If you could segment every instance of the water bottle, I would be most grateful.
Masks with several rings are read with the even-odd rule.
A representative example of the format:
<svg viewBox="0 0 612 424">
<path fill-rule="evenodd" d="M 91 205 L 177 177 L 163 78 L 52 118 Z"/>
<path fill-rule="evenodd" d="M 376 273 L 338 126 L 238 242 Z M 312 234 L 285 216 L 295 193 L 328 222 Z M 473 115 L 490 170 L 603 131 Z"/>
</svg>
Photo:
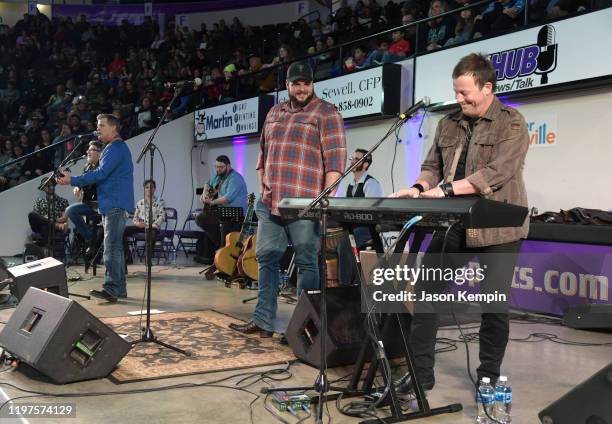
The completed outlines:
<svg viewBox="0 0 612 424">
<path fill-rule="evenodd" d="M 508 383 L 508 380 L 506 376 L 500 376 L 495 388 L 495 419 L 502 424 L 511 424 L 512 390 Z"/>
<path fill-rule="evenodd" d="M 281 288 L 281 289 L 286 290 L 289 284 L 289 277 L 286 272 L 281 272 L 280 280 Z"/>
<path fill-rule="evenodd" d="M 176 248 L 172 247 L 170 251 L 170 260 L 172 265 L 176 265 Z"/>
<path fill-rule="evenodd" d="M 495 401 L 495 391 L 490 382 L 490 378 L 486 377 L 483 377 L 477 393 L 476 398 L 478 409 L 478 416 L 476 422 L 478 424 L 490 424 L 491 422 L 490 417 L 494 417 Z"/>
</svg>

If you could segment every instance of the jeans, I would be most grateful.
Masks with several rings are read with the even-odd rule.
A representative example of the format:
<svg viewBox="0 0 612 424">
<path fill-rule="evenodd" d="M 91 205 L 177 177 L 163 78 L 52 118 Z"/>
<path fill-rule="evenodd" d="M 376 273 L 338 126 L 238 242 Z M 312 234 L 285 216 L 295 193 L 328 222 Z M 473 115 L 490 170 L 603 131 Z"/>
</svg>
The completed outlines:
<svg viewBox="0 0 612 424">
<path fill-rule="evenodd" d="M 480 266 L 486 269 L 485 278 L 480 284 L 485 291 L 487 286 L 493 287 L 498 286 L 508 294 L 510 289 L 510 284 L 503 285 L 511 280 L 515 262 L 520 248 L 520 240 L 508 243 L 477 248 L 467 248 L 465 231 L 461 226 L 450 229 L 445 245 L 444 240 L 444 232 L 436 233 L 429 246 L 423 262 L 426 268 L 433 268 L 439 265 L 440 258 L 439 254 L 444 246 L 444 253 L 460 253 L 473 254 L 479 256 Z M 492 313 L 485 310 L 481 315 L 481 324 L 479 332 L 479 354 L 480 364 L 477 370 L 479 379 L 484 376 L 490 377 L 495 382 L 499 374 L 509 337 L 509 318 L 507 313 Z M 426 307 L 430 306 L 421 302 L 415 305 L 415 312 L 412 318 L 412 326 L 410 340 L 414 355 L 417 375 L 425 381 L 434 381 L 435 346 L 439 320 L 438 313 L 417 312 L 420 306 Z M 432 293 L 443 291 L 442 287 L 446 287 L 448 283 L 419 280 L 414 287 L 419 299 L 421 289 Z M 453 263 L 449 264 L 454 268 L 463 266 L 463 264 Z"/>
<path fill-rule="evenodd" d="M 68 217 L 75 227 L 75 232 L 81 234 L 86 241 L 90 241 L 92 238 L 92 231 L 90 227 L 83 218 L 85 217 L 88 218 L 94 215 L 95 212 L 92 207 L 84 203 L 75 203 L 66 208 L 66 213 Z"/>
<path fill-rule="evenodd" d="M 113 208 L 103 217 L 104 237 L 104 250 L 103 261 L 106 268 L 103 289 L 108 293 L 114 296 L 122 295 L 127 293 L 126 284 L 125 268 L 123 246 L 122 242 L 124 230 L 126 225 L 127 213 L 124 209 L 117 208 Z"/>
<path fill-rule="evenodd" d="M 284 221 L 280 217 L 271 215 L 269 209 L 258 199 L 255 210 L 258 218 L 256 256 L 259 266 L 259 288 L 257 304 L 253 316 L 253 322 L 262 329 L 273 332 L 277 308 L 277 298 L 280 280 L 280 268 L 279 263 L 287 247 L 289 239 L 291 240 L 295 254 L 295 263 L 298 268 L 298 275 L 297 279 L 298 295 L 304 290 L 315 289 L 319 288 L 319 222 L 307 220 Z"/>
</svg>

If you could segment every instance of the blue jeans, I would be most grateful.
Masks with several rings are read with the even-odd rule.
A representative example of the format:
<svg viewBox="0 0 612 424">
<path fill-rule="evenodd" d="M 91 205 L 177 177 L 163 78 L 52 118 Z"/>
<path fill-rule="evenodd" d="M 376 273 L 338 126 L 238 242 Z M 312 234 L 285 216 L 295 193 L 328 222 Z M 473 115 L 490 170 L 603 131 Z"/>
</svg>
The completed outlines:
<svg viewBox="0 0 612 424">
<path fill-rule="evenodd" d="M 319 289 L 319 227 L 318 222 L 308 220 L 284 221 L 278 216 L 271 215 L 269 210 L 259 198 L 256 205 L 256 212 L 258 220 L 256 255 L 259 267 L 259 286 L 258 299 L 253 318 L 254 323 L 261 328 L 268 331 L 274 331 L 274 324 L 277 308 L 277 298 L 280 280 L 280 268 L 279 263 L 287 247 L 289 239 L 291 240 L 295 255 L 295 263 L 298 268 L 297 286 L 299 295 L 302 290 Z"/>
<path fill-rule="evenodd" d="M 75 227 L 75 232 L 81 234 L 86 241 L 90 241 L 92 238 L 92 231 L 83 218 L 85 217 L 88 218 L 94 215 L 94 211 L 92 207 L 86 204 L 82 203 L 75 203 L 66 208 L 66 213 L 68 217 Z"/>
<path fill-rule="evenodd" d="M 123 209 L 117 208 L 113 208 L 104 216 L 102 221 L 104 229 L 104 250 L 103 261 L 106 269 L 103 287 L 106 292 L 114 296 L 122 295 L 127 293 L 126 284 L 125 268 L 123 246 L 123 235 L 126 224 L 127 212 Z"/>
</svg>

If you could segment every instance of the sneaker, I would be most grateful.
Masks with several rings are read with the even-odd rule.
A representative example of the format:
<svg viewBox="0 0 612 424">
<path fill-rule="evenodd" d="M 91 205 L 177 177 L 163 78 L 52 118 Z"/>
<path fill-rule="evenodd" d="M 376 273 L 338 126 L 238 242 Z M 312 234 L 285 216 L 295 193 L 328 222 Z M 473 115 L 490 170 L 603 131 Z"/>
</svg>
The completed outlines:
<svg viewBox="0 0 612 424">
<path fill-rule="evenodd" d="M 405 375 L 394 383 L 396 387 L 396 392 L 401 396 L 413 396 L 415 395 L 413 382 L 408 372 Z M 424 391 L 431 391 L 435 384 L 435 379 L 432 377 L 422 377 L 418 379 L 421 386 Z"/>
<path fill-rule="evenodd" d="M 111 303 L 117 302 L 117 297 L 114 296 L 109 293 L 103 289 L 101 290 L 97 290 L 93 289 L 89 291 L 90 295 L 91 296 L 100 299 L 105 300 Z"/>
</svg>

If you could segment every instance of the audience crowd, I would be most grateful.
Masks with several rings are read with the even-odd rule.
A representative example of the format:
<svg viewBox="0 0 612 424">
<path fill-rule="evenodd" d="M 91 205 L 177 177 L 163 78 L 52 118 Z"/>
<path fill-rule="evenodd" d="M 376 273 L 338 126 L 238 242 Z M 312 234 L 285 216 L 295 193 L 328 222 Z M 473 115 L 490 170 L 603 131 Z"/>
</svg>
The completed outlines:
<svg viewBox="0 0 612 424">
<path fill-rule="evenodd" d="M 113 113 L 122 120 L 122 137 L 127 138 L 154 128 L 173 96 L 167 82 L 200 78 L 205 82 L 198 88 L 188 87 L 171 107 L 168 120 L 198 108 L 271 91 L 284 86 L 284 71 L 289 61 L 309 55 L 317 80 L 384 63 L 401 60 L 416 52 L 441 48 L 512 29 L 525 23 L 524 9 L 529 1 L 529 23 L 552 19 L 587 10 L 586 0 L 496 0 L 482 6 L 434 19 L 418 26 L 403 26 L 428 17 L 435 17 L 460 7 L 469 6 L 469 0 L 408 0 L 401 3 L 390 1 L 382 6 L 375 0 L 359 0 L 352 8 L 344 0 L 335 14 L 319 19 L 302 19 L 292 23 L 257 27 L 245 26 L 235 17 L 229 25 L 223 19 L 209 28 L 203 23 L 199 30 L 169 26 L 162 31 L 149 17 L 137 26 L 124 21 L 119 27 L 90 24 L 83 14 L 74 22 L 69 18 L 50 21 L 44 14 L 26 15 L 12 27 L 0 24 L 0 166 L 31 153 L 35 153 L 26 159 L 0 169 L 0 191 L 48 172 L 76 145 L 74 135 L 94 131 L 97 113 Z M 333 47 L 376 33 L 398 27 L 382 36 L 352 43 L 340 50 Z M 44 149 L 55 144 L 57 148 Z"/>
</svg>

